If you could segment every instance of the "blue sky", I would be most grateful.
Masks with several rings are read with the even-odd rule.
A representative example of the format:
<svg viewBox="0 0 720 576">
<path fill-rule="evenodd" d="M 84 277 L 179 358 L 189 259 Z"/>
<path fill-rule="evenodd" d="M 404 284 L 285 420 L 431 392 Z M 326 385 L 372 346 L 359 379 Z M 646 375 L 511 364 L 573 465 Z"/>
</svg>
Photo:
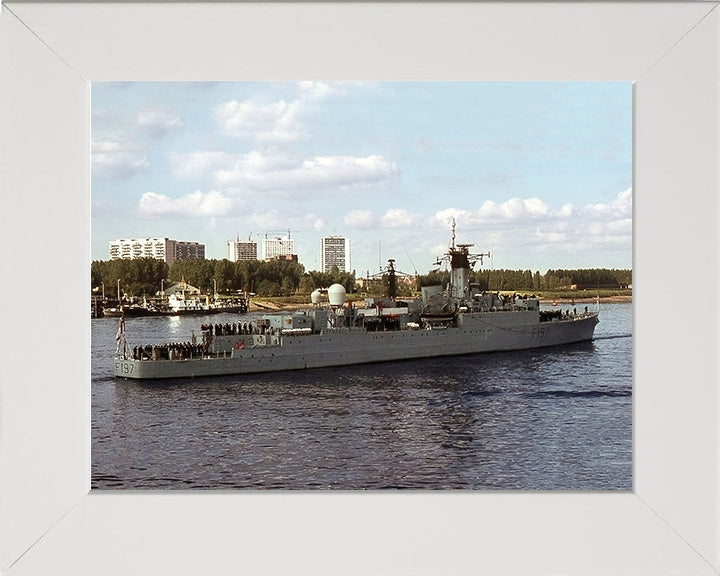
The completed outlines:
<svg viewBox="0 0 720 576">
<path fill-rule="evenodd" d="M 227 241 L 235 238 L 261 240 L 269 231 L 290 230 L 300 259 L 307 270 L 320 269 L 320 237 L 335 234 L 351 238 L 352 267 L 359 274 L 374 273 L 392 257 L 401 271 L 427 273 L 449 245 L 451 218 L 457 219 L 457 242 L 475 244 L 473 250 L 492 253 L 485 267 L 540 270 L 555 268 L 632 268 L 632 83 L 480 82 L 296 82 L 280 83 L 266 82 L 95 82 L 92 86 L 92 259 L 108 260 L 108 242 L 120 238 L 166 237 L 205 244 L 207 258 L 225 258 Z"/>
</svg>

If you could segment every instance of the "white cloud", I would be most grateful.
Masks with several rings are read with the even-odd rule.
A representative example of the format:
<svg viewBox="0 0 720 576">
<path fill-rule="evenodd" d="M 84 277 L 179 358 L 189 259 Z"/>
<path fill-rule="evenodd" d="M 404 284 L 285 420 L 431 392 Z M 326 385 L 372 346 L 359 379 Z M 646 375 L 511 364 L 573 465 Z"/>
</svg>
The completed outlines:
<svg viewBox="0 0 720 576">
<path fill-rule="evenodd" d="M 351 228 L 357 228 L 364 229 L 372 227 L 375 223 L 375 219 L 373 215 L 369 210 L 361 209 L 355 210 L 349 212 L 344 216 L 343 221 L 345 225 Z"/>
<path fill-rule="evenodd" d="M 123 146 L 118 141 L 105 140 L 101 141 L 93 141 L 91 147 L 93 176 L 99 176 L 113 178 L 128 178 L 140 172 L 146 171 L 151 166 L 145 156 L 139 150 Z"/>
<path fill-rule="evenodd" d="M 343 223 L 349 228 L 364 229 L 381 227 L 388 228 L 407 229 L 409 234 L 412 228 L 422 225 L 421 229 L 425 229 L 427 222 L 427 218 L 421 214 L 411 212 L 404 208 L 388 208 L 382 216 L 377 217 L 369 210 L 364 209 L 352 210 L 343 216 Z"/>
<path fill-rule="evenodd" d="M 447 226 L 453 217 L 457 220 L 459 237 L 472 237 L 478 249 L 484 251 L 493 245 L 495 252 L 499 254 L 522 250 L 526 254 L 536 251 L 548 253 L 575 255 L 590 250 L 608 251 L 631 246 L 632 234 L 632 190 L 624 190 L 610 203 L 589 205 L 580 208 L 567 203 L 556 210 L 538 198 L 512 198 L 503 202 L 485 201 L 479 209 L 473 211 L 448 208 L 436 212 L 434 218 L 436 225 Z M 474 233 L 478 230 L 484 232 L 487 246 L 480 245 L 483 241 Z"/>
<path fill-rule="evenodd" d="M 586 207 L 587 211 L 601 218 L 631 218 L 632 214 L 632 189 L 630 188 L 620 193 L 613 201 L 608 204 L 604 204 L 600 203 Z"/>
<path fill-rule="evenodd" d="M 557 215 L 564 218 L 568 218 L 573 216 L 575 212 L 575 207 L 570 204 L 566 204 L 558 211 Z"/>
<path fill-rule="evenodd" d="M 278 228 L 280 225 L 285 226 L 282 214 L 276 209 L 271 209 L 261 212 L 254 212 L 248 216 L 249 226 L 252 230 L 265 231 L 272 229 Z"/>
<path fill-rule="evenodd" d="M 615 220 L 608 223 L 607 228 L 608 232 L 615 234 L 623 234 L 628 235 L 632 234 L 632 218 L 625 218 L 623 219 Z"/>
<path fill-rule="evenodd" d="M 254 140 L 265 143 L 286 143 L 296 141 L 307 136 L 298 124 L 298 116 L 302 107 L 298 101 L 288 102 L 284 100 L 268 103 L 251 100 L 240 102 L 234 100 L 225 103 L 216 108 L 215 113 L 216 119 L 227 133 L 239 138 Z"/>
<path fill-rule="evenodd" d="M 203 178 L 217 170 L 221 169 L 229 160 L 230 156 L 224 152 L 206 151 L 191 153 L 171 153 L 169 157 L 171 167 L 175 175 L 184 179 L 195 180 Z"/>
<path fill-rule="evenodd" d="M 382 262 L 388 257 L 396 258 L 398 270 L 411 271 L 416 267 L 422 274 L 431 268 L 435 258 L 445 254 L 451 241 L 450 223 L 454 217 L 457 223 L 456 243 L 473 243 L 473 253 L 492 252 L 491 259 L 485 258 L 484 267 L 509 268 L 529 267 L 535 269 L 589 267 L 624 267 L 618 261 L 632 245 L 632 218 L 626 215 L 631 213 L 631 193 L 624 191 L 600 210 L 595 206 L 580 207 L 567 203 L 556 208 L 540 198 L 516 198 L 477 205 L 475 209 L 448 207 L 436 211 L 431 219 L 414 212 L 414 208 L 394 207 L 375 214 L 372 207 L 357 207 L 344 215 L 343 220 L 348 236 L 353 239 L 354 253 L 360 272 L 364 273 L 368 263 L 378 259 L 379 243 L 368 239 L 382 237 Z"/>
<path fill-rule="evenodd" d="M 561 222 L 548 225 L 549 226 L 541 226 L 536 229 L 536 238 L 537 242 L 554 244 L 566 242 L 570 239 L 568 235 L 574 235 L 574 232 L 567 222 Z"/>
<path fill-rule="evenodd" d="M 419 215 L 410 213 L 407 209 L 388 209 L 380 220 L 381 226 L 389 228 L 409 228 L 419 223 L 423 219 Z"/>
<path fill-rule="evenodd" d="M 435 215 L 435 219 L 440 222 L 444 227 L 449 227 L 454 219 L 456 221 L 461 220 L 464 222 L 473 218 L 470 211 L 453 208 L 449 208 L 444 210 L 438 211 Z"/>
<path fill-rule="evenodd" d="M 237 188 L 248 194 L 260 192 L 286 195 L 298 192 L 320 192 L 353 189 L 360 187 L 385 185 L 395 180 L 400 172 L 395 164 L 378 155 L 364 157 L 346 156 L 320 156 L 304 159 L 277 149 L 272 149 L 267 152 L 254 151 L 247 154 L 227 154 L 219 152 L 201 152 L 172 155 L 171 162 L 175 175 L 188 179 L 211 178 L 216 186 Z"/>
<path fill-rule="evenodd" d="M 523 200 L 523 207 L 526 213 L 531 216 L 545 216 L 549 213 L 549 209 L 547 205 L 539 199 L 535 198 L 531 198 L 529 199 Z"/>
<path fill-rule="evenodd" d="M 102 141 L 93 141 L 91 144 L 91 149 L 92 153 L 108 153 L 117 152 L 121 150 L 119 143 L 115 141 L 104 140 Z"/>
<path fill-rule="evenodd" d="M 347 91 L 342 84 L 324 82 L 310 81 L 303 81 L 298 83 L 298 87 L 300 94 L 300 99 L 306 101 L 323 100 L 333 96 L 347 96 Z"/>
<path fill-rule="evenodd" d="M 528 217 L 533 218 L 544 217 L 548 215 L 550 211 L 547 205 L 537 198 L 519 199 L 521 198 L 512 198 L 500 204 L 489 200 L 484 202 L 479 212 L 480 217 L 485 218 L 507 220 L 514 220 Z"/>
<path fill-rule="evenodd" d="M 286 144 L 309 138 L 310 130 L 305 124 L 315 112 L 319 111 L 318 104 L 332 97 L 339 96 L 345 97 L 347 93 L 343 85 L 323 82 L 300 82 L 296 84 L 298 97 L 291 100 L 282 99 L 270 102 L 255 98 L 242 101 L 233 100 L 224 103 L 215 108 L 215 118 L 218 123 L 228 134 L 241 139 L 247 139 L 263 144 Z"/>
<path fill-rule="evenodd" d="M 167 110 L 163 109 L 157 109 L 155 110 L 146 110 L 138 112 L 137 121 L 139 128 L 151 136 L 157 137 L 162 136 L 171 131 L 182 128 L 183 124 L 178 116 L 171 113 Z"/>
<path fill-rule="evenodd" d="M 335 188 L 352 187 L 365 184 L 375 184 L 394 179 L 398 173 L 397 167 L 394 163 L 386 161 L 381 155 L 373 155 L 362 158 L 353 156 L 321 156 L 303 161 L 300 167 L 293 171 L 299 186 L 304 187 L 308 185 L 323 188 Z"/>
<path fill-rule="evenodd" d="M 472 211 L 464 209 L 446 208 L 435 213 L 435 220 L 446 226 L 454 217 L 460 225 L 473 228 L 477 227 L 522 225 L 540 220 L 544 222 L 571 221 L 575 220 L 584 226 L 594 222 L 624 221 L 631 226 L 632 206 L 632 194 L 630 189 L 620 193 L 615 200 L 607 204 L 597 204 L 579 208 L 567 203 L 556 210 L 538 198 L 511 198 L 501 203 L 490 200 L 485 201 L 478 210 Z"/>
<path fill-rule="evenodd" d="M 605 226 L 602 222 L 596 221 L 591 221 L 587 223 L 587 227 L 586 229 L 588 234 L 592 236 L 597 236 L 603 233 Z"/>
<path fill-rule="evenodd" d="M 141 216 L 152 217 L 168 216 L 191 217 L 224 216 L 233 206 L 234 200 L 217 191 L 212 191 L 205 193 L 197 191 L 178 198 L 172 198 L 166 195 L 149 192 L 142 195 L 138 205 L 138 210 Z"/>
</svg>

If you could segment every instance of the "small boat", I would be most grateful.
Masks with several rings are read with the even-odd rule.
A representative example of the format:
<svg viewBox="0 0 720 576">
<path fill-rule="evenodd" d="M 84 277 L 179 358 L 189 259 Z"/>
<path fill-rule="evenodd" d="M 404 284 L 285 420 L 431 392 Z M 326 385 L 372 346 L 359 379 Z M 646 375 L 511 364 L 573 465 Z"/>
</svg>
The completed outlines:
<svg viewBox="0 0 720 576">
<path fill-rule="evenodd" d="M 248 302 L 246 297 L 239 297 L 224 299 L 215 298 L 213 302 L 209 304 L 209 313 L 238 313 L 243 314 L 248 311 Z"/>
<path fill-rule="evenodd" d="M 203 300 L 202 298 L 194 296 L 187 297 L 183 294 L 171 294 L 166 301 L 169 315 L 209 313 L 210 307 L 207 299 Z"/>
<path fill-rule="evenodd" d="M 165 313 L 161 310 L 146 306 L 137 304 L 130 305 L 125 305 L 107 308 L 103 308 L 103 317 L 132 317 L 155 316 L 163 315 Z"/>
</svg>

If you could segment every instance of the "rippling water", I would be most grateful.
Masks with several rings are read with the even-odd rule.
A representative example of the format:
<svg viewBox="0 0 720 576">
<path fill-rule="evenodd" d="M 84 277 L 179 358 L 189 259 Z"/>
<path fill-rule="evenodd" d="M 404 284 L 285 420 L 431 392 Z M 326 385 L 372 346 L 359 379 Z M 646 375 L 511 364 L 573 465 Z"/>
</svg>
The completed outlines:
<svg viewBox="0 0 720 576">
<path fill-rule="evenodd" d="M 114 379 L 111 369 L 118 319 L 92 320 L 92 487 L 100 489 L 318 489 L 373 489 L 396 488 L 457 489 L 631 489 L 632 439 L 632 304 L 603 304 L 594 342 L 552 349 L 479 355 L 282 373 L 193 379 L 150 383 Z M 234 321 L 239 316 L 128 318 L 126 323 L 130 345 L 187 339 L 203 322 Z"/>
</svg>

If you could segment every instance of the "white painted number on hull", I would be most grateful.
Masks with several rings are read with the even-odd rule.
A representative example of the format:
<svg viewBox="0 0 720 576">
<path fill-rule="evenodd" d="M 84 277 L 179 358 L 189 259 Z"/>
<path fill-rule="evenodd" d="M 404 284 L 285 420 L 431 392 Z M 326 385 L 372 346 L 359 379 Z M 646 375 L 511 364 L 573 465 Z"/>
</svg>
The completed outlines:
<svg viewBox="0 0 720 576">
<path fill-rule="evenodd" d="M 126 362 L 115 362 L 115 370 L 116 374 L 132 374 L 134 369 L 134 365 Z"/>
<path fill-rule="evenodd" d="M 547 332 L 547 328 L 546 327 L 542 327 L 536 326 L 537 327 L 533 327 L 532 336 L 534 340 L 538 340 L 542 339 L 546 336 Z"/>
</svg>

